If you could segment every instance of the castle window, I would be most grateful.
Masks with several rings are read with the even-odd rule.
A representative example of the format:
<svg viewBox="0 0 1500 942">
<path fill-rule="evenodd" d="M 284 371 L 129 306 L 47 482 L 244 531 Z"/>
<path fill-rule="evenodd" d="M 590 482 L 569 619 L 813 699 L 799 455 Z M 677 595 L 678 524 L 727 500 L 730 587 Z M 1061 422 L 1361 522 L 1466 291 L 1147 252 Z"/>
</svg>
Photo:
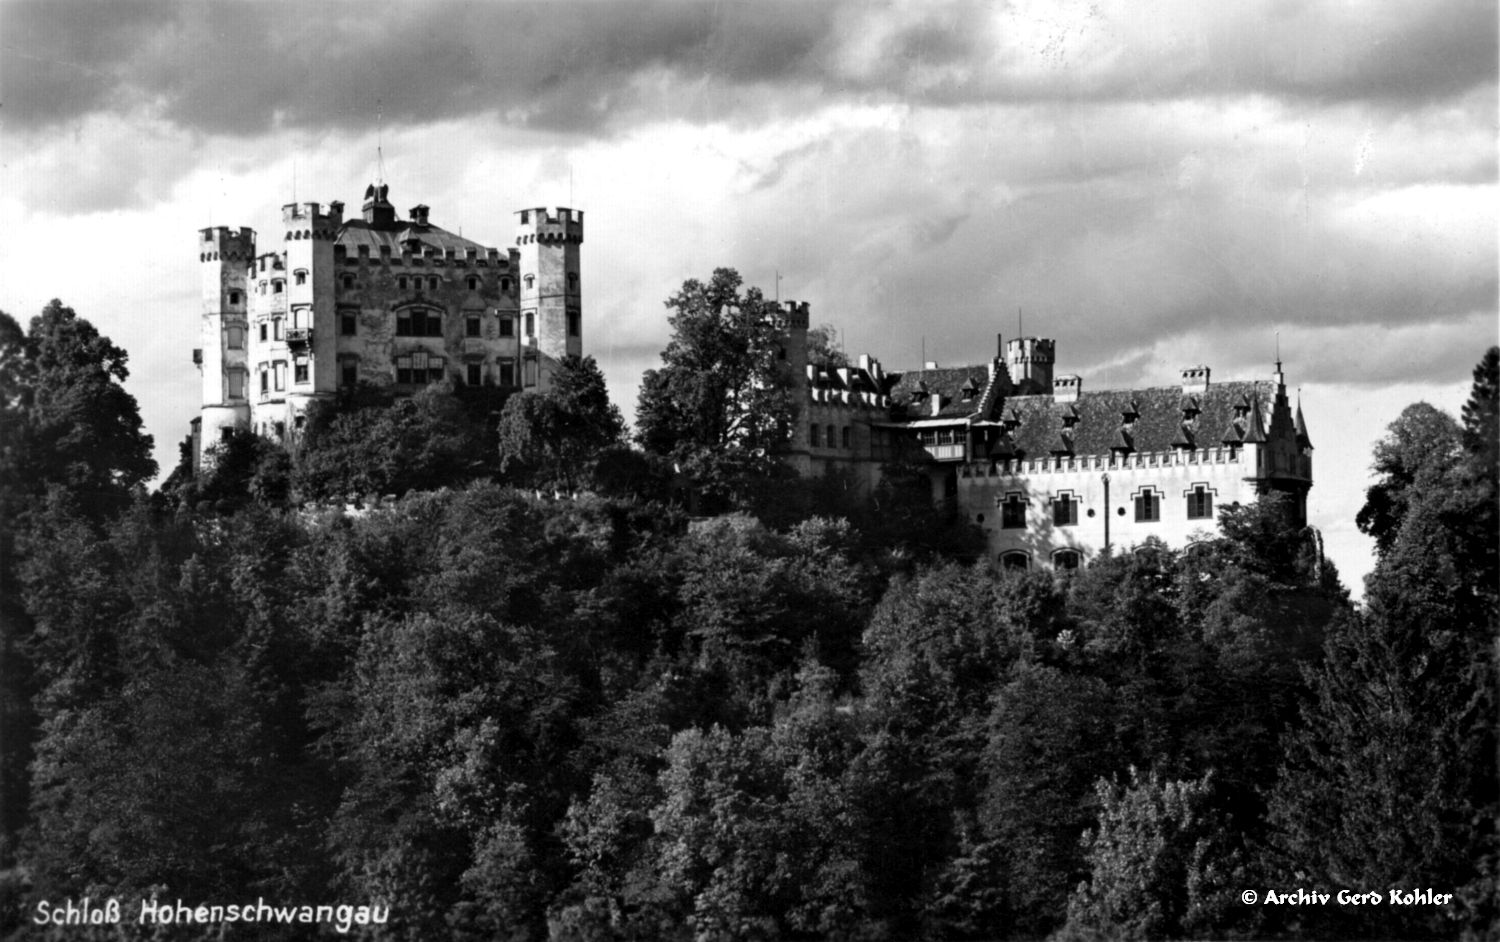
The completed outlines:
<svg viewBox="0 0 1500 942">
<path fill-rule="evenodd" d="M 344 336 L 354 336 L 357 332 L 357 317 L 354 313 L 348 312 L 340 312 L 340 333 Z"/>
<path fill-rule="evenodd" d="M 511 289 L 511 280 L 507 277 L 502 277 L 500 280 L 500 291 L 508 293 Z"/>
<path fill-rule="evenodd" d="M 397 318 L 396 335 L 412 337 L 442 337 L 442 315 L 435 311 L 425 311 L 419 309 L 399 312 Z"/>
<path fill-rule="evenodd" d="M 272 281 L 272 294 L 280 294 L 284 292 L 284 280 L 280 279 L 276 279 Z"/>
<path fill-rule="evenodd" d="M 430 277 L 428 280 L 428 286 L 429 290 L 436 291 L 439 287 L 439 279 L 436 277 Z"/>
<path fill-rule="evenodd" d="M 513 387 L 516 385 L 515 378 L 515 365 L 513 360 L 506 359 L 499 362 L 499 385 L 503 387 Z"/>
<path fill-rule="evenodd" d="M 1024 571 L 1030 569 L 1030 556 L 1024 551 L 1013 550 L 1003 553 L 1000 558 L 1001 566 L 1003 570 L 1015 570 Z"/>
<path fill-rule="evenodd" d="M 809 436 L 810 446 L 815 448 L 820 446 L 820 426 L 816 424 L 811 424 L 809 428 Z"/>
<path fill-rule="evenodd" d="M 280 342 L 283 338 L 282 323 L 282 318 L 272 318 L 272 327 L 273 339 Z"/>
<path fill-rule="evenodd" d="M 231 290 L 229 293 L 229 303 L 232 305 L 239 305 L 241 302 L 241 293 L 237 290 Z"/>
<path fill-rule="evenodd" d="M 479 316 L 471 315 L 466 318 L 465 325 L 465 335 L 468 337 L 474 337 L 476 338 L 481 336 L 481 320 Z"/>
<path fill-rule="evenodd" d="M 352 387 L 358 384 L 358 361 L 353 358 L 345 358 L 340 361 L 340 382 L 343 387 Z"/>
<path fill-rule="evenodd" d="M 504 337 L 513 337 L 515 330 L 514 318 L 507 316 L 502 316 L 499 321 L 499 336 Z"/>
<path fill-rule="evenodd" d="M 469 386 L 479 386 L 482 382 L 482 364 L 476 363 L 470 363 L 466 365 L 466 381 Z"/>
<path fill-rule="evenodd" d="M 227 345 L 228 349 L 237 350 L 244 348 L 244 328 L 237 326 L 232 326 L 227 329 Z"/>
<path fill-rule="evenodd" d="M 474 291 L 478 290 L 479 284 L 478 278 L 471 276 L 467 278 L 467 286 L 469 291 Z"/>
<path fill-rule="evenodd" d="M 409 355 L 396 358 L 398 384 L 413 385 L 442 381 L 445 361 L 440 357 L 433 357 L 422 351 L 418 351 Z"/>
<path fill-rule="evenodd" d="M 1210 519 L 1213 515 L 1213 493 L 1206 484 L 1196 484 L 1190 491 L 1186 492 L 1187 512 L 1188 519 Z"/>
<path fill-rule="evenodd" d="M 267 283 L 263 280 L 258 283 L 257 290 L 260 295 L 266 295 L 266 289 Z"/>
<path fill-rule="evenodd" d="M 827 427 L 827 440 L 826 438 L 827 447 L 832 448 L 836 447 L 836 432 L 835 427 L 831 423 Z"/>
<path fill-rule="evenodd" d="M 523 385 L 527 387 L 533 387 L 537 385 L 538 379 L 538 364 L 536 359 L 532 358 L 528 358 L 524 360 L 523 367 L 524 374 L 523 379 Z"/>
<path fill-rule="evenodd" d="M 1059 527 L 1076 525 L 1078 518 L 1078 502 L 1072 494 L 1064 492 L 1057 495 L 1052 501 L 1053 517 L 1053 525 Z"/>
<path fill-rule="evenodd" d="M 294 362 L 294 382 L 298 384 L 306 384 L 309 380 L 309 360 L 305 357 L 297 357 Z"/>
<path fill-rule="evenodd" d="M 346 290 L 351 290 L 354 288 L 355 282 L 353 275 L 345 274 L 342 279 L 342 287 Z"/>
<path fill-rule="evenodd" d="M 268 328 L 266 323 L 262 322 L 259 326 L 259 341 L 263 343 L 267 341 Z"/>
<path fill-rule="evenodd" d="M 274 389 L 277 391 L 284 391 L 286 384 L 286 365 L 284 361 L 275 361 L 273 365 Z"/>
<path fill-rule="evenodd" d="M 408 280 L 406 276 L 399 276 L 397 279 L 397 284 L 398 290 L 404 291 L 408 289 Z"/>
<path fill-rule="evenodd" d="M 1005 496 L 999 503 L 1001 511 L 1001 529 L 1024 529 L 1026 525 L 1026 504 L 1022 495 L 1014 492 Z"/>
<path fill-rule="evenodd" d="M 524 313 L 524 334 L 528 337 L 535 337 L 535 311 L 528 311 Z"/>
<path fill-rule="evenodd" d="M 238 370 L 232 370 L 227 373 L 228 385 L 228 395 L 230 399 L 243 399 L 245 395 L 245 372 Z"/>
<path fill-rule="evenodd" d="M 307 270 L 297 270 L 294 274 L 294 283 L 299 286 L 307 284 Z"/>
<path fill-rule="evenodd" d="M 851 430 L 849 426 L 844 426 L 841 431 L 841 444 L 844 449 L 848 449 L 851 448 Z"/>
<path fill-rule="evenodd" d="M 259 389 L 261 394 L 264 395 L 269 391 L 269 373 L 266 364 L 260 364 L 259 369 Z"/>
<path fill-rule="evenodd" d="M 535 276 L 531 274 L 524 275 L 524 283 L 526 288 L 529 289 L 533 288 L 535 284 Z"/>
<path fill-rule="evenodd" d="M 573 337 L 580 336 L 581 328 L 581 320 L 580 313 L 576 310 L 569 310 L 567 314 L 568 336 Z"/>
<path fill-rule="evenodd" d="M 1081 556 L 1076 550 L 1068 549 L 1054 551 L 1052 558 L 1054 570 L 1071 571 L 1079 569 L 1081 564 Z"/>
<path fill-rule="evenodd" d="M 567 275 L 567 281 L 570 291 L 576 293 L 578 284 L 579 277 L 576 272 L 569 272 Z"/>
<path fill-rule="evenodd" d="M 1140 522 L 1155 522 L 1160 520 L 1160 494 L 1147 488 L 1143 490 L 1134 497 L 1135 513 L 1135 521 Z"/>
</svg>

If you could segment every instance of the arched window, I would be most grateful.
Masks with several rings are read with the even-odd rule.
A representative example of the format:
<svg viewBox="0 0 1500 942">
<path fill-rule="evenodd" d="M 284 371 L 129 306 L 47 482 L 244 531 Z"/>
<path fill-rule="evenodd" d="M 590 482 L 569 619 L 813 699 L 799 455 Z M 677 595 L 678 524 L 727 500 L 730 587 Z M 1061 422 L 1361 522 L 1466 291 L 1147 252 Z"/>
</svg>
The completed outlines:
<svg viewBox="0 0 1500 942">
<path fill-rule="evenodd" d="M 1053 568 L 1060 571 L 1072 571 L 1080 568 L 1082 559 L 1078 551 L 1071 549 L 1061 549 L 1053 552 L 1052 559 Z"/>
<path fill-rule="evenodd" d="M 1030 556 L 1026 552 L 1018 550 L 1012 550 L 1001 553 L 1000 562 L 1003 570 L 1026 570 L 1030 568 Z"/>
</svg>

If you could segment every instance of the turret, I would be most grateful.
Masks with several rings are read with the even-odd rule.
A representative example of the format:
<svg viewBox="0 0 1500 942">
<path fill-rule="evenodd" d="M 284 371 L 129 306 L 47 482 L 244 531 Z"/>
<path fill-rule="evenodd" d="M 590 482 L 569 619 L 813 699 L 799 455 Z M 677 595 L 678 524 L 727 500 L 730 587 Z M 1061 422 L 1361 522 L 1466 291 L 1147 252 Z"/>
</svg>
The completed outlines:
<svg viewBox="0 0 1500 942">
<path fill-rule="evenodd" d="M 333 247 L 341 224 L 342 206 L 331 204 L 326 208 L 315 202 L 285 204 L 281 209 L 284 231 L 284 254 L 287 270 L 285 340 L 289 361 L 288 368 L 287 403 L 293 413 L 300 414 L 312 398 L 321 394 L 332 394 L 337 389 L 334 269 Z M 380 185 L 380 197 L 384 200 L 385 186 Z"/>
<path fill-rule="evenodd" d="M 1005 359 L 1012 380 L 1021 395 L 1053 392 L 1053 368 L 1055 348 L 1053 339 L 1031 337 L 1013 338 L 1005 344 Z"/>
<path fill-rule="evenodd" d="M 200 346 L 193 357 L 201 372 L 201 418 L 195 462 L 202 467 L 204 453 L 235 432 L 249 427 L 247 348 L 248 344 L 247 304 L 248 296 L 247 272 L 255 254 L 255 232 L 248 228 L 215 227 L 198 230 L 201 276 Z"/>
<path fill-rule="evenodd" d="M 557 361 L 567 355 L 582 356 L 582 323 L 580 247 L 584 237 L 583 212 L 565 207 L 519 210 L 516 242 L 519 252 L 521 335 L 523 350 L 523 384 L 546 388 Z"/>
</svg>

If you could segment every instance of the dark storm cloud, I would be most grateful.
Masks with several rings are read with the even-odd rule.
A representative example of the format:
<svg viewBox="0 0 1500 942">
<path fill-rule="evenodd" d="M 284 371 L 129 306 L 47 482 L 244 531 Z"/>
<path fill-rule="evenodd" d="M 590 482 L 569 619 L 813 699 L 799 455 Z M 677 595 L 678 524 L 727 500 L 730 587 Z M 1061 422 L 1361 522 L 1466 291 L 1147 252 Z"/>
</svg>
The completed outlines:
<svg viewBox="0 0 1500 942">
<path fill-rule="evenodd" d="M 15 4 L 5 11 L 4 113 L 19 126 L 47 125 L 134 103 L 158 103 L 169 120 L 209 132 L 253 134 L 275 127 L 369 126 L 379 106 L 390 123 L 416 123 L 490 111 L 548 130 L 576 130 L 607 125 L 618 103 L 632 95 L 629 82 L 658 70 L 687 81 L 710 75 L 730 85 L 784 80 L 800 74 L 806 58 L 827 31 L 833 7 L 820 3 L 695 5 L 646 3 L 496 5 L 487 3 L 379 4 L 81 4 L 48 2 Z"/>
<path fill-rule="evenodd" d="M 1020 4 L 873 5 L 860 3 L 314 3 L 310 4 L 78 3 L 9 3 L 3 10 L 4 53 L 0 81 L 6 119 L 16 128 L 54 125 L 97 111 L 146 104 L 194 130 L 249 135 L 272 127 L 368 127 L 378 104 L 389 122 L 407 124 L 493 111 L 509 122 L 555 131 L 594 131 L 661 116 L 707 121 L 766 105 L 761 92 L 872 95 L 941 103 L 1173 97 L 1249 93 L 1331 100 L 1429 100 L 1493 81 L 1496 55 L 1496 7 L 1480 0 L 1333 10 L 1285 4 L 1241 5 L 1211 14 L 1196 6 L 1147 5 L 1127 20 L 1083 6 L 1072 17 Z"/>
</svg>

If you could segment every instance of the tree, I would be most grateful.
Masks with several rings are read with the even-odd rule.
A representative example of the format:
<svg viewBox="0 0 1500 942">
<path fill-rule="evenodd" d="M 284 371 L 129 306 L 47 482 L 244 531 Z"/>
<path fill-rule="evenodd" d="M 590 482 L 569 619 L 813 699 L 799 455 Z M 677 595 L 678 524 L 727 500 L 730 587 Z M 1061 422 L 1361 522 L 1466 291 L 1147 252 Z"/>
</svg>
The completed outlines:
<svg viewBox="0 0 1500 942">
<path fill-rule="evenodd" d="M 807 363 L 827 369 L 834 369 L 850 366 L 850 361 L 838 340 L 838 331 L 833 325 L 824 323 L 807 331 Z"/>
<path fill-rule="evenodd" d="M 570 491 L 592 478 L 592 470 L 603 451 L 621 442 L 625 426 L 617 408 L 610 402 L 604 378 L 593 357 L 568 356 L 562 360 L 546 392 L 528 390 L 507 400 L 499 420 L 500 471 L 515 477 L 522 483 L 540 487 L 558 486 Z"/>
<path fill-rule="evenodd" d="M 1154 773 L 1143 779 L 1132 766 L 1129 783 L 1120 788 L 1101 778 L 1095 787 L 1100 808 L 1097 830 L 1085 834 L 1083 844 L 1089 860 L 1090 878 L 1075 889 L 1068 905 L 1068 930 L 1081 936 L 1093 931 L 1121 939 L 1200 937 L 1224 932 L 1223 918 L 1234 904 L 1225 902 L 1233 863 L 1223 847 L 1225 827 L 1211 809 L 1211 775 L 1199 781 L 1163 781 Z"/>
<path fill-rule="evenodd" d="M 1328 632 L 1323 666 L 1311 676 L 1313 698 L 1304 711 L 1302 728 L 1289 737 L 1284 771 L 1270 802 L 1280 872 L 1340 886 L 1438 886 L 1458 888 L 1466 915 L 1476 927 L 1495 919 L 1496 811 L 1500 802 L 1494 717 L 1498 706 L 1495 634 L 1496 468 L 1485 456 L 1496 430 L 1482 426 L 1495 394 L 1489 355 L 1479 369 L 1463 435 L 1454 420 L 1424 404 L 1408 407 L 1377 447 L 1377 468 L 1387 476 L 1371 490 L 1379 558 L 1366 583 L 1366 612 L 1339 619 Z M 1349 912 L 1342 930 L 1410 935 L 1453 931 L 1449 912 L 1431 909 L 1365 917 Z"/>
<path fill-rule="evenodd" d="M 764 474 L 774 462 L 773 452 L 788 441 L 796 410 L 784 355 L 788 338 L 774 303 L 766 300 L 758 287 L 741 291 L 742 279 L 734 269 L 719 268 L 707 283 L 691 278 L 666 303 L 673 335 L 662 355 L 663 366 L 644 374 L 637 409 L 637 439 L 648 451 L 674 458 L 703 490 L 724 496 L 735 493 L 739 479 Z"/>
<path fill-rule="evenodd" d="M 1406 407 L 1375 446 L 1373 468 L 1380 479 L 1367 490 L 1367 500 L 1355 519 L 1359 529 L 1375 539 L 1378 553 L 1387 551 L 1395 538 L 1416 487 L 1426 488 L 1431 486 L 1434 476 L 1441 476 L 1456 460 L 1461 448 L 1462 431 L 1451 416 L 1423 401 Z"/>
<path fill-rule="evenodd" d="M 94 326 L 54 298 L 32 322 L 23 339 L 14 320 L 0 312 L 0 417 L 6 437 L 3 465 L 4 486 L 38 497 L 50 485 L 60 485 L 73 493 L 88 511 L 102 515 L 123 508 L 131 491 L 155 475 L 157 466 L 151 455 L 152 438 L 143 432 L 137 401 L 120 385 L 128 376 L 127 353 L 98 332 Z"/>
</svg>

